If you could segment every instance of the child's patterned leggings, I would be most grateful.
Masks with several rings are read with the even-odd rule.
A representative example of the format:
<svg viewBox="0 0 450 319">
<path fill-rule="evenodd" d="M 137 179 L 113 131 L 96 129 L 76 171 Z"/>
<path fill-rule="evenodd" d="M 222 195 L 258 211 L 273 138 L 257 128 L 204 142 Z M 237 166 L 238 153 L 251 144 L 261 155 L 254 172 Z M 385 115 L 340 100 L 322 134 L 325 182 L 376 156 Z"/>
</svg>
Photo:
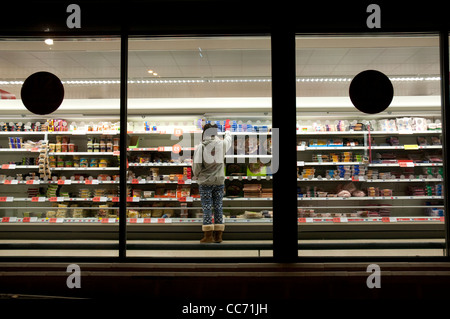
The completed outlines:
<svg viewBox="0 0 450 319">
<path fill-rule="evenodd" d="M 203 225 L 212 225 L 212 208 L 214 208 L 214 224 L 223 224 L 223 217 L 222 202 L 224 191 L 224 185 L 199 185 L 199 189 L 201 198 L 201 202 L 203 211 Z"/>
</svg>

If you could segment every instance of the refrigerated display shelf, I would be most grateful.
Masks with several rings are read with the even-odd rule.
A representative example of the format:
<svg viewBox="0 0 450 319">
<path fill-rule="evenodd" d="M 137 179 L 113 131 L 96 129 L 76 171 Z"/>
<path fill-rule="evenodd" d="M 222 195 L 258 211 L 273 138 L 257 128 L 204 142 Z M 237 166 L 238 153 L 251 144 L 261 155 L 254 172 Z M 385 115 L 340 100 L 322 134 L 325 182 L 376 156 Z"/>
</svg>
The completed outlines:
<svg viewBox="0 0 450 319">
<path fill-rule="evenodd" d="M 365 196 L 363 197 L 298 197 L 299 202 L 300 201 L 331 201 L 336 200 L 340 201 L 363 200 L 412 200 L 435 199 L 444 199 L 444 197 L 442 196 Z"/>
<path fill-rule="evenodd" d="M 120 170 L 120 167 L 57 167 L 55 168 L 50 168 L 50 171 L 79 171 L 86 171 L 84 170 L 91 171 L 96 171 L 100 170 L 105 171 L 115 171 Z"/>
<path fill-rule="evenodd" d="M 106 197 L 79 198 L 57 197 L 49 197 L 51 198 L 43 197 L 22 197 L 4 196 L 0 198 L 0 202 L 55 202 L 66 201 L 99 202 L 119 202 L 119 197 L 114 197 L 110 198 L 105 196 Z M 154 197 L 148 198 L 132 197 L 128 197 L 126 202 L 140 202 L 163 201 L 200 201 L 200 198 L 194 197 Z M 273 199 L 270 197 L 234 197 L 232 198 L 224 197 L 223 201 L 270 201 Z M 2 207 L 3 209 L 9 207 Z"/>
<path fill-rule="evenodd" d="M 413 167 L 418 166 L 416 167 L 438 166 L 443 166 L 443 163 L 420 163 L 404 161 L 400 161 L 396 163 L 375 163 L 353 162 L 313 162 L 297 161 L 297 166 L 321 166 L 344 165 L 358 165 L 372 167 Z"/>
<path fill-rule="evenodd" d="M 173 167 L 182 166 L 193 166 L 189 163 L 169 163 L 165 162 L 167 163 L 129 163 L 128 166 L 131 167 L 150 167 L 167 166 L 175 166 Z"/>
<path fill-rule="evenodd" d="M 308 181 L 316 182 L 318 181 L 325 182 L 346 181 L 351 182 L 349 181 L 356 182 L 358 181 L 363 182 L 375 183 L 379 183 L 410 182 L 443 182 L 443 178 L 407 178 L 401 179 L 403 178 L 383 179 L 367 179 L 363 176 L 355 176 L 351 178 L 329 178 L 325 177 L 321 178 L 316 177 L 312 178 L 297 178 L 297 181 L 307 182 Z"/>
<path fill-rule="evenodd" d="M 322 223 L 420 223 L 431 222 L 444 223 L 445 217 L 436 217 L 426 216 L 424 217 L 300 217 L 296 220 L 299 224 Z M 19 217 L 1 217 L 0 223 L 4 224 L 13 223 L 59 223 L 100 223 L 104 224 L 119 223 L 119 218 L 103 217 L 72 218 L 68 217 L 63 218 Z M 177 217 L 171 218 L 150 218 L 127 218 L 127 223 L 134 224 L 168 224 L 177 223 L 198 224 L 202 224 L 202 218 L 181 218 Z M 271 223 L 273 218 L 224 218 L 225 224 L 234 223 Z"/>
<path fill-rule="evenodd" d="M 416 145 L 410 144 L 412 145 L 390 146 L 333 146 L 326 146 L 328 145 L 320 146 L 297 146 L 297 151 L 306 151 L 329 150 L 370 150 L 368 149 L 377 150 L 411 150 L 416 149 L 420 150 L 433 149 L 442 149 L 442 145 L 423 145 L 425 146 Z"/>
</svg>

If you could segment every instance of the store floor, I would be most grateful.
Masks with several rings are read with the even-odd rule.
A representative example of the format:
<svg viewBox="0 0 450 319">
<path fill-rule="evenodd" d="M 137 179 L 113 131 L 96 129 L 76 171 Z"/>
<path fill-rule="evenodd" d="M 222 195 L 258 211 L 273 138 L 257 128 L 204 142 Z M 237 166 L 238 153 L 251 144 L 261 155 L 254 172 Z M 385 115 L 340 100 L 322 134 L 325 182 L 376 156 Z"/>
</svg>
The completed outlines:
<svg viewBox="0 0 450 319">
<path fill-rule="evenodd" d="M 226 240 L 220 244 L 201 244 L 197 241 L 191 240 L 178 241 L 156 240 L 128 240 L 127 243 L 137 245 L 141 244 L 154 245 L 159 249 L 131 249 L 127 251 L 127 257 L 269 257 L 273 255 L 273 251 L 263 247 L 273 242 L 265 240 L 247 240 L 243 241 L 233 240 Z M 445 239 L 390 239 L 382 240 L 378 239 L 370 240 L 301 240 L 298 244 L 339 244 L 395 243 L 403 243 L 411 247 L 406 249 L 315 249 L 298 251 L 299 256 L 304 257 L 339 256 L 345 257 L 362 256 L 384 256 L 388 257 L 395 256 L 444 256 L 444 250 L 437 248 L 415 248 L 415 243 L 445 243 Z M 43 244 L 118 244 L 118 241 L 104 240 L 0 240 L 0 245 L 9 244 L 10 249 L 0 249 L 0 257 L 13 256 L 39 257 L 50 256 L 79 257 L 118 257 L 118 251 L 113 249 L 27 249 L 26 245 Z M 14 244 L 23 244 L 22 249 L 14 249 Z M 169 249 L 172 244 L 177 244 L 177 249 Z M 245 249 L 238 249 L 241 245 Z M 160 248 L 166 245 L 167 249 Z M 186 250 L 181 245 L 186 245 Z"/>
</svg>

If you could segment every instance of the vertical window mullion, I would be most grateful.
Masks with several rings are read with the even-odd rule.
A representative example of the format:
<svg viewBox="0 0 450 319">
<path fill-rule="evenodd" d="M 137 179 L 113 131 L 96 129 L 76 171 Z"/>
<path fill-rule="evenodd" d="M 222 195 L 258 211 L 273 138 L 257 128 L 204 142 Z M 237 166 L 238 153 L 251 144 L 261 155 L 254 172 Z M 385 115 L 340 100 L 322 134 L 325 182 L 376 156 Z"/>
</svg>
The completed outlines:
<svg viewBox="0 0 450 319">
<path fill-rule="evenodd" d="M 445 248 L 446 246 L 445 253 L 448 259 L 450 256 L 450 249 L 449 245 L 450 231 L 449 215 L 448 208 L 449 210 L 448 181 L 448 175 L 449 171 L 448 162 L 448 151 L 450 148 L 450 141 L 446 124 L 450 122 L 450 98 L 449 87 L 450 83 L 449 78 L 450 71 L 449 70 L 449 34 L 448 30 L 440 31 L 440 62 L 441 84 L 441 102 L 442 118 L 443 154 L 444 184 L 444 205 L 445 227 Z"/>
<path fill-rule="evenodd" d="M 126 221 L 127 198 L 127 105 L 128 93 L 127 89 L 128 81 L 128 36 L 126 33 L 122 33 L 121 38 L 121 48 L 120 93 L 120 170 L 120 182 L 119 187 L 120 191 L 119 198 L 120 199 L 119 206 L 119 260 L 124 260 L 126 256 L 127 220 Z"/>
<path fill-rule="evenodd" d="M 278 152 L 274 155 L 278 157 L 278 166 L 273 178 L 273 204 L 274 208 L 273 223 L 273 253 L 275 262 L 292 262 L 296 260 L 298 255 L 297 201 L 296 177 L 297 172 L 296 149 L 296 78 L 295 55 L 295 33 L 288 30 L 274 30 L 271 39 L 272 49 L 272 127 L 278 130 L 278 147 Z"/>
</svg>

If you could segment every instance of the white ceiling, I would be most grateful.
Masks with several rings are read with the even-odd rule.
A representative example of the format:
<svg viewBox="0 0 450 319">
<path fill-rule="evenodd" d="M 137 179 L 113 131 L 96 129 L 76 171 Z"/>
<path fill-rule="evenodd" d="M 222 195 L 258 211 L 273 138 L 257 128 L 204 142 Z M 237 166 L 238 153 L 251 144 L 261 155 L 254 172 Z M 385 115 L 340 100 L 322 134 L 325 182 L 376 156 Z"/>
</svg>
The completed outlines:
<svg viewBox="0 0 450 319">
<path fill-rule="evenodd" d="M 219 78 L 248 79 L 271 78 L 270 37 L 228 37 L 226 38 L 178 38 L 132 39 L 129 43 L 129 79 L 206 79 Z M 374 69 L 381 71 L 391 76 L 439 75 L 439 53 L 437 37 L 375 37 L 371 38 L 353 37 L 325 37 L 315 38 L 298 36 L 297 41 L 297 76 L 302 77 L 352 77 L 363 70 Z M 41 41 L 0 41 L 0 80 L 23 80 L 36 71 L 49 71 L 59 76 L 62 80 L 85 79 L 120 79 L 120 41 L 116 39 L 98 39 L 94 40 L 78 39 L 55 39 L 54 46 L 48 46 Z M 129 84 L 129 96 L 133 98 L 196 97 L 271 97 L 271 82 L 255 83 L 209 83 Z M 66 98 L 119 98 L 119 84 L 71 85 L 65 85 Z M 298 82 L 298 96 L 347 96 L 349 82 L 326 83 L 322 82 Z M 439 81 L 432 82 L 395 82 L 394 87 L 396 95 L 439 95 Z M 4 85 L 0 88 L 10 92 L 20 98 L 20 85 Z M 150 75 L 148 69 L 158 72 L 158 77 Z"/>
</svg>

